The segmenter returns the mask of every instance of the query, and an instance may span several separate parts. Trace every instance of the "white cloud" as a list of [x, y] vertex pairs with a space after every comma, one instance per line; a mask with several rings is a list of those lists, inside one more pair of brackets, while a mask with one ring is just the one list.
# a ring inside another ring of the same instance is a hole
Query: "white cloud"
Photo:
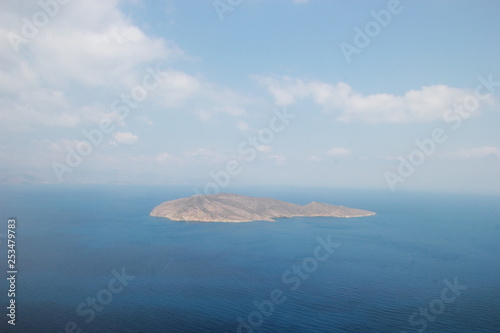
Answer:
[[269, 155], [268, 158], [272, 160], [278, 165], [284, 165], [286, 161], [286, 158], [284, 156], [277, 154], [273, 154], [275, 155]]
[[221, 110], [226, 113], [233, 116], [242, 116], [246, 114], [246, 112], [244, 108], [233, 105], [229, 105], [231, 106], [223, 107]]
[[456, 152], [445, 155], [451, 158], [468, 159], [482, 158], [489, 157], [493, 157], [500, 158], [500, 148], [492, 146], [483, 146], [485, 147], [480, 147], [468, 149], [460, 150]]
[[211, 119], [217, 115], [223, 114], [235, 117], [240, 117], [247, 114], [246, 107], [254, 103], [254, 101], [244, 95], [225, 87], [204, 81], [200, 81], [200, 89], [193, 95], [189, 105], [191, 109], [197, 110], [195, 112], [201, 120], [206, 121]]
[[155, 97], [162, 106], [168, 108], [179, 107], [189, 99], [195, 96], [201, 92], [202, 85], [198, 78], [182, 72], [169, 69], [161, 72], [160, 72], [158, 76], [161, 83], [158, 88], [152, 91], [151, 95]]
[[268, 154], [272, 152], [272, 147], [268, 145], [260, 145], [255, 148], [260, 152], [264, 154]]
[[148, 117], [144, 116], [138, 116], [136, 117], [135, 118], [135, 119], [150, 126], [154, 126], [155, 125], [153, 121]]
[[236, 123], [236, 125], [237, 129], [241, 131], [248, 131], [249, 129], [249, 124], [244, 121], [241, 120]]
[[158, 154], [154, 156], [154, 160], [158, 163], [163, 164], [169, 164], [182, 162], [180, 161], [182, 160], [175, 156], [165, 152], [161, 153], [158, 153]]
[[316, 155], [311, 155], [313, 156], [309, 156], [307, 159], [314, 162], [322, 162], [320, 161], [324, 160]]
[[210, 149], [203, 148], [199, 148], [194, 150], [185, 152], [183, 155], [183, 158], [192, 161], [215, 162], [223, 161], [226, 157], [222, 154], [217, 151]]
[[[444, 85], [437, 85], [425, 86], [419, 89], [408, 91], [402, 95], [396, 95], [384, 93], [365, 95], [354, 91], [348, 84], [341, 82], [334, 85], [318, 81], [309, 81], [287, 77], [278, 78], [256, 76], [257, 80], [261, 85], [265, 86], [274, 99], [276, 104], [280, 106], [292, 105], [302, 99], [309, 98], [327, 112], [337, 113], [337, 120], [345, 122], [358, 121], [372, 123], [388, 122], [390, 123], [421, 122], [433, 121], [441, 118], [447, 112], [454, 110], [456, 103], [460, 103], [474, 91], [466, 89], [455, 88]], [[483, 103], [490, 105], [494, 102], [492, 94], [487, 94]]]
[[[87, 1], [72, 1], [68, 4], [60, 7], [57, 15], [22, 47], [22, 51], [17, 54], [15, 59], [28, 61], [46, 82], [62, 84], [70, 80], [92, 85], [107, 86], [111, 85], [122, 86], [125, 78], [130, 80], [137, 67], [156, 60], [172, 59], [183, 55], [183, 51], [175, 44], [160, 38], [147, 37], [142, 30], [133, 24], [120, 11], [116, 0], [104, 1], [91, 0]], [[17, 7], [9, 7], [2, 16], [22, 16], [31, 17], [38, 8], [22, 11]], [[21, 24], [4, 25], [4, 29], [9, 33], [21, 34]], [[8, 51], [14, 50], [9, 46]], [[81, 13], [93, 13], [87, 15]]]
[[293, 104], [299, 99], [305, 98], [309, 96], [309, 88], [307, 84], [301, 80], [294, 80], [288, 77], [281, 79], [270, 77], [254, 76], [260, 84], [266, 87], [275, 100], [275, 103], [279, 106], [285, 106]]
[[340, 156], [345, 156], [350, 155], [351, 151], [349, 149], [345, 148], [338, 147], [334, 147], [327, 151], [326, 154], [329, 156], [337, 157]]
[[[16, 52], [9, 40], [9, 36], [22, 35], [23, 17], [28, 19], [41, 10], [37, 2], [20, 5], [13, 1], [0, 2], [0, 47], [3, 51], [0, 56], [0, 128], [5, 131], [28, 130], [41, 127], [74, 127], [88, 121], [98, 122], [109, 115], [109, 103], [139, 83], [151, 62], [168, 61], [182, 57], [184, 53], [175, 43], [159, 38], [149, 37], [120, 12], [117, 1], [90, 1], [73, 1], [59, 7], [59, 12], [26, 43], [20, 45], [20, 51]], [[183, 98], [183, 93], [177, 90], [183, 90], [186, 84], [192, 86], [180, 72], [172, 72], [166, 71], [167, 82], [178, 89], [167, 96], [171, 99]], [[92, 94], [92, 106], [88, 105], [88, 93]]]
[[[101, 1], [97, 0], [72, 1], [65, 5], [61, 5], [57, 14], [16, 52], [10, 42], [8, 36], [21, 35], [23, 17], [30, 18], [41, 9], [37, 2], [19, 4], [15, 1], [0, 1], [0, 106], [0, 129], [4, 132], [41, 130], [45, 127], [60, 127], [73, 128], [84, 125], [97, 124], [106, 117], [122, 127], [125, 123], [123, 117], [110, 111], [111, 104], [142, 82], [148, 68], [163, 67], [157, 72], [162, 84], [148, 93], [148, 101], [168, 111], [186, 111], [198, 116], [202, 120], [208, 120], [220, 114], [240, 117], [246, 114], [246, 108], [252, 101], [229, 88], [214, 84], [194, 75], [170, 68], [172, 61], [180, 59], [192, 60], [178, 45], [163, 38], [149, 36], [120, 11], [118, 0]], [[88, 16], [81, 13], [93, 13]]]
[[235, 117], [240, 117], [247, 114], [246, 107], [254, 103], [253, 100], [229, 88], [212, 83], [199, 76], [193, 76], [182, 72], [171, 70], [161, 71], [158, 76], [161, 83], [159, 87], [151, 92], [151, 97], [166, 109], [178, 111], [183, 110], [194, 114], [202, 121], [208, 121], [219, 115], [229, 115]]
[[139, 138], [138, 136], [133, 134], [129, 132], [115, 132], [113, 135], [113, 137], [116, 143], [126, 144], [129, 145], [133, 144], [137, 142]]

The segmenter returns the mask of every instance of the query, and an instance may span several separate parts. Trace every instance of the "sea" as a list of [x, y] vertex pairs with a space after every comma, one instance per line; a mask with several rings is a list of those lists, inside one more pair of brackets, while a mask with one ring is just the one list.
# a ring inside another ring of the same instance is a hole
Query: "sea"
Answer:
[[[149, 216], [150, 211], [161, 202], [194, 195], [191, 187], [112, 185], [2, 185], [0, 196], [0, 303], [0, 332], [56, 333], [61, 332], [343, 332], [454, 332], [500, 332], [500, 196], [489, 195], [293, 187], [251, 187], [231, 188], [230, 193], [273, 198], [300, 204], [316, 201], [373, 211], [377, 215], [355, 218], [318, 217], [278, 219], [274, 222], [220, 223], [181, 222]], [[14, 279], [7, 273], [8, 219], [15, 219], [15, 270]], [[13, 322], [11, 300], [15, 301]], [[14, 286], [15, 296], [8, 291]]]

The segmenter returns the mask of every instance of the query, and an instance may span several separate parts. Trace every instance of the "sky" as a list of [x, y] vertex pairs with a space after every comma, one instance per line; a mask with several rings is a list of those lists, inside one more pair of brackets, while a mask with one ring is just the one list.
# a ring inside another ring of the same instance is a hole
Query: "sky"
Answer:
[[336, 188], [431, 191], [500, 194], [500, 33], [500, 1], [435, 1], [217, 0], [213, 1], [67, 0], [16, 1], [2, 0], [0, 8], [0, 183], [68, 183], [187, 185], [198, 193], [224, 192], [234, 186], [318, 186]]

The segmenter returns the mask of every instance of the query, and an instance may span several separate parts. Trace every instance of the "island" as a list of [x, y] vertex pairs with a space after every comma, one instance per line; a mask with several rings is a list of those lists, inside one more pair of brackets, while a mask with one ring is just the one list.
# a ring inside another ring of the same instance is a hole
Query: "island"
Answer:
[[270, 198], [266, 198], [252, 197], [243, 195], [226, 193], [218, 193], [220, 194], [200, 195], [163, 202], [151, 211], [150, 216], [161, 217], [176, 221], [222, 222], [274, 221], [277, 218], [306, 217], [315, 217], [319, 216], [328, 217], [339, 217], [343, 218], [367, 216], [374, 215], [374, 212], [317, 202], [312, 202], [306, 205], [300, 205]]

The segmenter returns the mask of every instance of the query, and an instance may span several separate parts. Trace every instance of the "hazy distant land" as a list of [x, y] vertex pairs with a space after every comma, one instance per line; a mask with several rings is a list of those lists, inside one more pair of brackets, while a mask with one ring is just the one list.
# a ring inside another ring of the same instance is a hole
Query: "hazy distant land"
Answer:
[[304, 217], [313, 217], [317, 216], [332, 217], [357, 217], [374, 215], [374, 212], [316, 202], [312, 202], [303, 206], [270, 198], [259, 198], [235, 194], [221, 193], [220, 194], [204, 195], [197, 195], [190, 197], [165, 202], [154, 208], [150, 214], [151, 216], [162, 217], [177, 221], [225, 222], [246, 222], [262, 220], [267, 221], [273, 221], [277, 218]]

